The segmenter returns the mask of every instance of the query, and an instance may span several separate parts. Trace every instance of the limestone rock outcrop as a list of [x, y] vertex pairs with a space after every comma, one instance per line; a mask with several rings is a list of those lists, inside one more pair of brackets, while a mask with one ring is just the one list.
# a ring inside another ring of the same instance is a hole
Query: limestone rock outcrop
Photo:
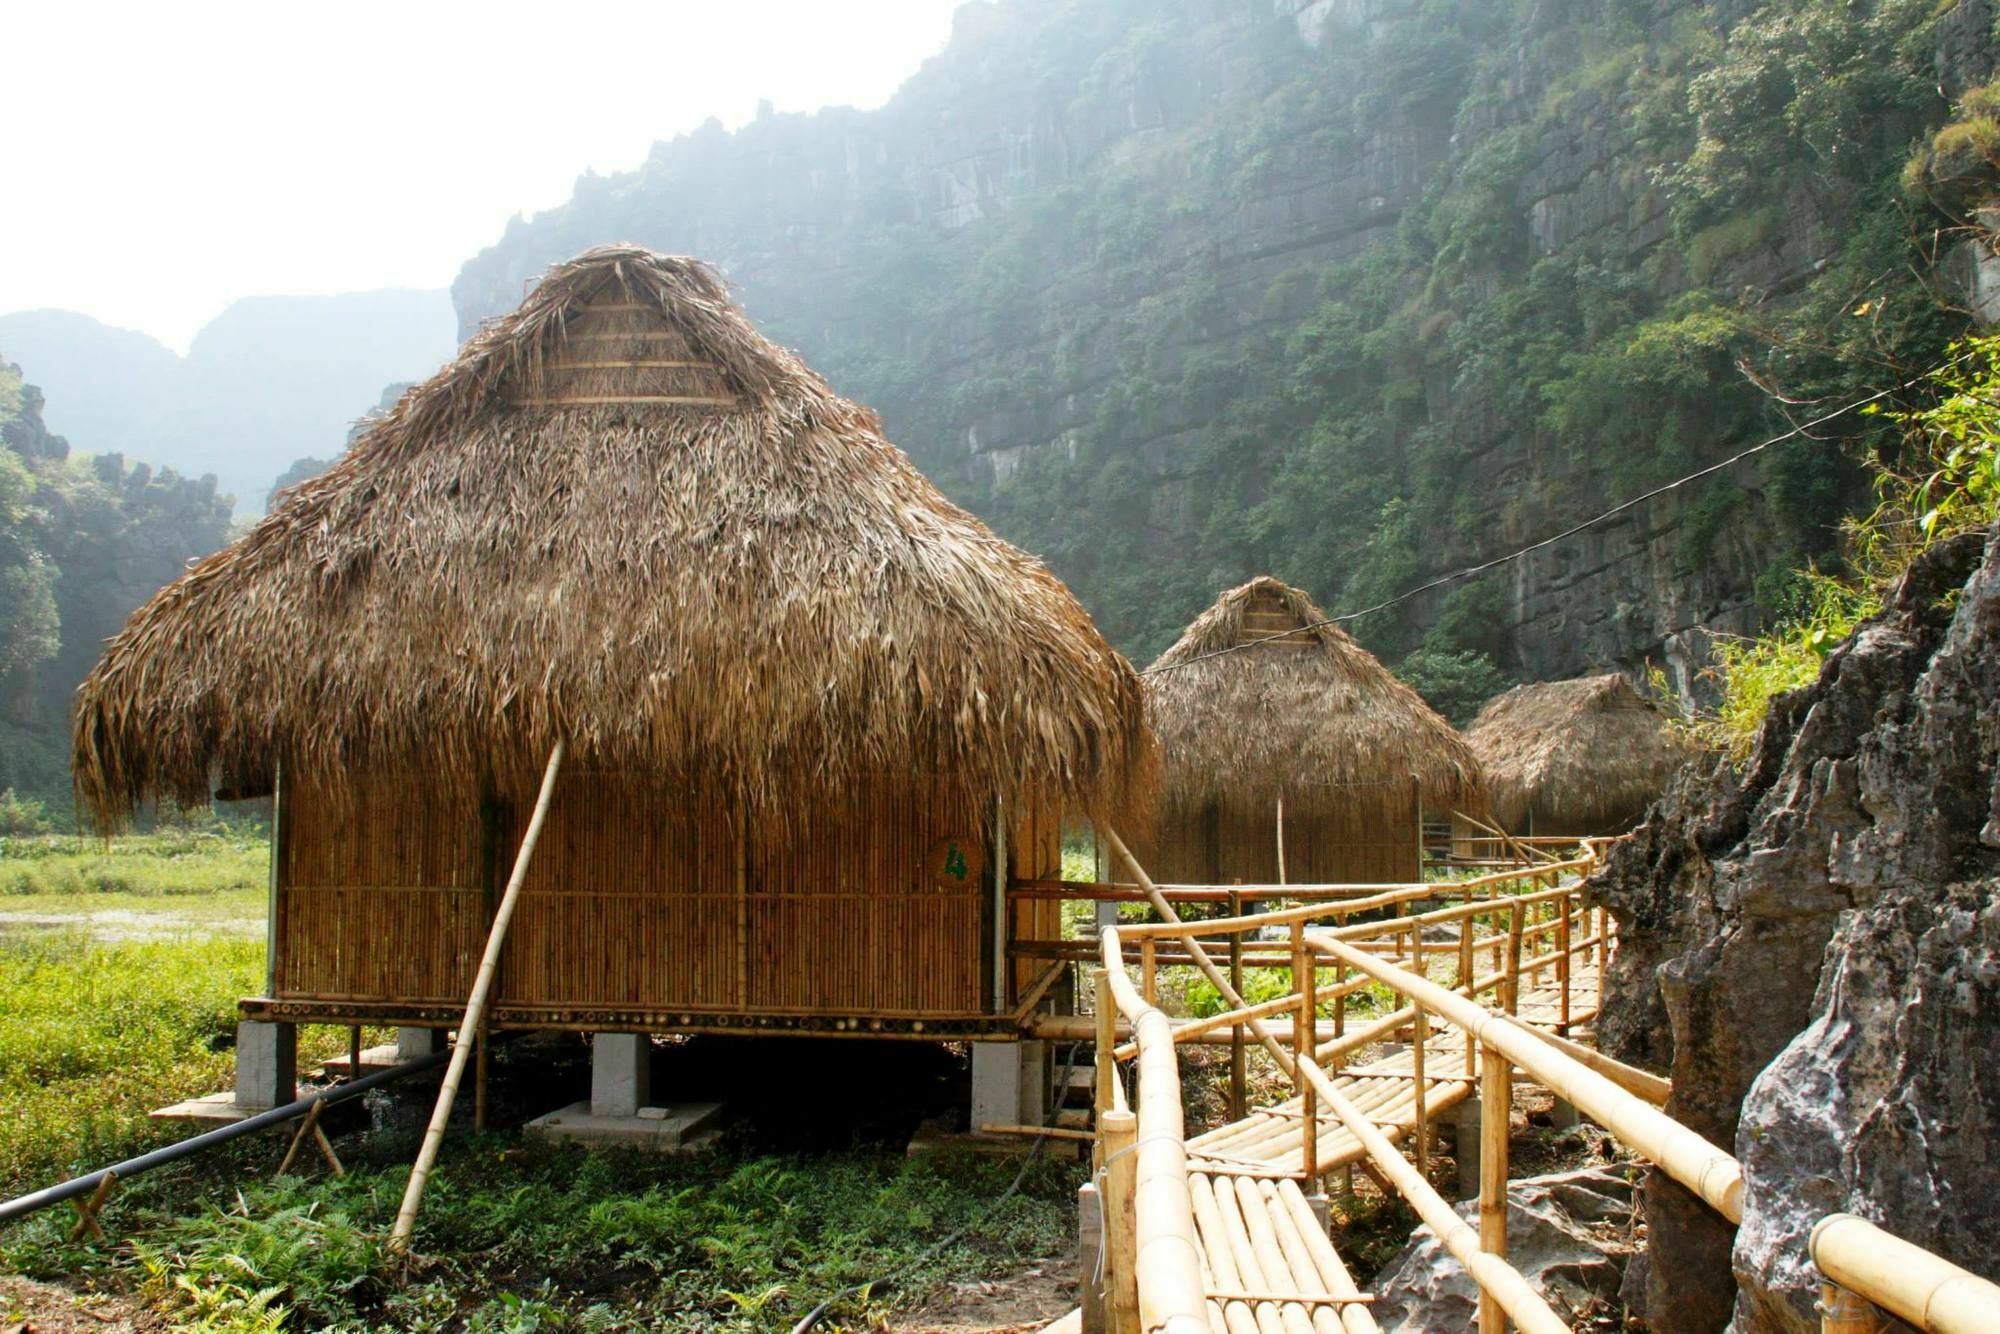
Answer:
[[1813, 1330], [1816, 1279], [1803, 1248], [1813, 1220], [1846, 1209], [1979, 1271], [2000, 1251], [2000, 1162], [1988, 1149], [2000, 1102], [2000, 830], [2000, 543], [1973, 534], [1940, 545], [1915, 565], [1878, 614], [1829, 655], [1815, 684], [1778, 701], [1744, 770], [1687, 778], [1668, 793], [1637, 837], [1614, 852], [1596, 885], [1624, 933], [1599, 1037], [1609, 1052], [1672, 1072], [1671, 1114], [1737, 1153], [1746, 1171], [1746, 1220], [1737, 1232], [1657, 1172], [1643, 1187], [1650, 1242], [1642, 1314], [1659, 1330]]
[[[1529, 1178], [1509, 1183], [1508, 1259], [1558, 1311], [1576, 1314], [1615, 1299], [1632, 1245], [1637, 1167], [1621, 1164]], [[1371, 1310], [1386, 1333], [1476, 1328], [1478, 1289], [1466, 1270], [1428, 1228], [1421, 1228], [1369, 1287], [1378, 1299]], [[1477, 1226], [1477, 1200], [1458, 1205], [1458, 1213]]]

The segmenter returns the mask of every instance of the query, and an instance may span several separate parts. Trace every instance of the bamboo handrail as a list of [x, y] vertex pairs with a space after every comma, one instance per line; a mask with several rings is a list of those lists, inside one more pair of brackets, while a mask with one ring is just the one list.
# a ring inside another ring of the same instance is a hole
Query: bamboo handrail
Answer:
[[2000, 1329], [2000, 1287], [1855, 1215], [1842, 1213], [1823, 1218], [1813, 1229], [1807, 1246], [1814, 1264], [1828, 1281], [1877, 1305], [1926, 1334], [1989, 1334]]
[[[1109, 963], [1099, 975], [1116, 1006], [1132, 1024], [1138, 1039], [1139, 1084], [1137, 1142], [1125, 1151], [1136, 1157], [1133, 1197], [1135, 1237], [1133, 1251], [1135, 1274], [1143, 1263], [1148, 1281], [1139, 1285], [1138, 1298], [1143, 1328], [1173, 1334], [1208, 1334], [1205, 1297], [1200, 1276], [1201, 1254], [1194, 1235], [1193, 1206], [1187, 1179], [1187, 1156], [1177, 1057], [1167, 1016], [1139, 996], [1121, 964]], [[1103, 931], [1107, 961], [1118, 959], [1117, 927], [1106, 926]], [[1115, 1202], [1104, 1199], [1101, 1206], [1109, 1212]]]
[[1381, 981], [1473, 1035], [1611, 1131], [1613, 1135], [1696, 1193], [1732, 1223], [1742, 1221], [1742, 1169], [1734, 1157], [1607, 1077], [1544, 1041], [1541, 1034], [1510, 1016], [1491, 1011], [1407, 970], [1380, 961], [1337, 940], [1320, 937], [1320, 950]]
[[536, 803], [500, 903], [496, 909], [486, 946], [468, 1001], [439, 1096], [413, 1168], [390, 1237], [390, 1250], [406, 1252], [428, 1179], [438, 1153], [463, 1072], [474, 1049], [511, 920], [529, 864], [548, 812], [567, 745], [560, 737], [551, 750]]

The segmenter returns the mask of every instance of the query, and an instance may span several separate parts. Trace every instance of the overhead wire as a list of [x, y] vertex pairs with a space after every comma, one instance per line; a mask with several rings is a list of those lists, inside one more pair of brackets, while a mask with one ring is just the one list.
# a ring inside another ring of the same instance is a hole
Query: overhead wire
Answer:
[[1968, 351], [1934, 369], [1851, 402], [1686, 475], [1632, 497], [1592, 517], [1507, 554], [1454, 570], [1372, 605], [1256, 637], [1181, 660], [1146, 667], [1138, 674], [1147, 676], [1183, 668], [1278, 640], [1367, 617], [1432, 591], [1505, 565], [1582, 533], [1651, 500], [1729, 468], [1776, 445], [1809, 434], [1814, 429], [1904, 391], [1970, 358], [1975, 353]]

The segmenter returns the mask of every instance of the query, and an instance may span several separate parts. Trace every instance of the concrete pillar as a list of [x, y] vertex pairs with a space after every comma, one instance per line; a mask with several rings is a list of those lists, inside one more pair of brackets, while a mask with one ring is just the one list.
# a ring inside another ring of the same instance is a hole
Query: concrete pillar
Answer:
[[1331, 1217], [1330, 1200], [1322, 1190], [1307, 1196], [1307, 1202], [1323, 1234], [1331, 1235]]
[[235, 1105], [242, 1109], [262, 1110], [292, 1102], [298, 1098], [296, 1062], [296, 1030], [293, 1024], [246, 1021], [239, 1022], [237, 1035]]
[[1459, 1103], [1452, 1111], [1454, 1150], [1458, 1179], [1458, 1198], [1462, 1200], [1478, 1199], [1480, 1192], [1481, 1101], [1475, 1096]]
[[1079, 1235], [1078, 1290], [1082, 1334], [1105, 1334], [1106, 1322], [1101, 1279], [1103, 1236], [1101, 1204], [1095, 1183], [1088, 1182], [1080, 1187], [1078, 1194]]
[[1582, 1119], [1579, 1110], [1570, 1102], [1559, 1097], [1554, 1099], [1551, 1111], [1551, 1123], [1554, 1128], [1561, 1130], [1573, 1128], [1579, 1125]]
[[397, 1059], [402, 1062], [417, 1059], [445, 1050], [448, 1045], [448, 1030], [419, 1027], [399, 1027], [396, 1032]]
[[590, 1114], [597, 1117], [636, 1117], [639, 1107], [651, 1105], [650, 1072], [651, 1045], [647, 1034], [599, 1033], [593, 1036], [591, 1052], [591, 1087]]
[[1119, 904], [1115, 902], [1099, 901], [1094, 904], [1094, 922], [1100, 934], [1105, 926], [1117, 926], [1119, 919]]
[[1022, 1040], [1018, 1042], [984, 1042], [972, 1044], [972, 1087], [970, 1129], [976, 1134], [982, 1125], [1040, 1124], [1045, 1120], [1049, 1094], [1049, 1068], [1047, 1043]]

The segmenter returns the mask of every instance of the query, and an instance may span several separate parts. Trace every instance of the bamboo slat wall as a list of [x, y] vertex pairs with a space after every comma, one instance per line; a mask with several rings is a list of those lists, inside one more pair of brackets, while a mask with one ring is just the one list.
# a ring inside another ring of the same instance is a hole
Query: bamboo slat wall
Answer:
[[[1060, 810], [1043, 806], [1017, 813], [1010, 830], [1009, 861], [1013, 880], [1032, 880], [1060, 878], [1062, 861], [1063, 822]], [[1054, 900], [1008, 900], [1009, 940], [1061, 940], [1062, 902]], [[1022, 957], [1011, 962], [1008, 995], [1002, 1009], [1031, 988], [1047, 961]]]
[[280, 828], [276, 987], [279, 996], [354, 999], [392, 997], [401, 1000], [453, 1003], [464, 1001], [485, 942], [490, 876], [484, 826], [477, 806], [414, 801], [390, 784], [363, 788], [337, 805], [301, 783], [288, 782]]
[[[689, 1012], [921, 1016], [989, 1013], [990, 811], [951, 811], [930, 791], [856, 791], [827, 812], [791, 814], [792, 841], [773, 853], [743, 852], [739, 813], [722, 793], [671, 791], [628, 775], [581, 771], [564, 774], [526, 880], [501, 966], [496, 1003], [548, 1010], [684, 1010]], [[304, 787], [286, 790], [280, 863], [277, 994], [282, 999], [462, 1003], [486, 936], [496, 859], [510, 857], [524, 813], [445, 802], [385, 782], [336, 803]], [[1008, 860], [1024, 874], [1053, 875], [1060, 865], [1060, 821], [1034, 813], [1018, 821]], [[1011, 908], [1023, 929], [1058, 933], [1059, 903]]]
[[[1289, 883], [1406, 883], [1421, 879], [1417, 797], [1407, 780], [1378, 784], [1303, 789], [1289, 802], [1284, 822], [1285, 878]], [[1276, 809], [1227, 803], [1209, 808], [1205, 818], [1162, 828], [1147, 866], [1161, 883], [1272, 883], [1278, 881]]]

